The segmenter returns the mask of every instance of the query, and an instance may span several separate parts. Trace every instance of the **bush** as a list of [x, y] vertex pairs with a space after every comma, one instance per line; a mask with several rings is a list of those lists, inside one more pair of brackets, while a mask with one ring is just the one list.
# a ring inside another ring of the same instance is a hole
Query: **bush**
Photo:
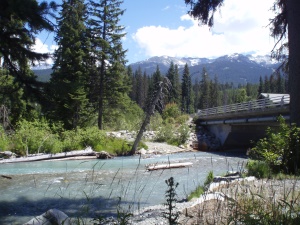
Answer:
[[37, 120], [31, 121], [21, 120], [18, 122], [16, 131], [12, 138], [13, 144], [13, 149], [15, 149], [16, 153], [20, 155], [25, 155], [39, 153], [45, 151], [43, 144], [44, 144], [47, 139], [52, 138], [52, 135], [51, 130], [47, 121], [43, 119], [41, 120]]
[[193, 191], [188, 195], [188, 201], [192, 200], [191, 199], [200, 197], [207, 189], [208, 191], [208, 186], [213, 182], [214, 176], [213, 171], [210, 171], [206, 177], [206, 178], [203, 185], [200, 185]]
[[299, 169], [299, 160], [297, 156], [299, 149], [300, 133], [300, 129], [293, 125], [291, 127], [286, 124], [283, 117], [279, 117], [280, 126], [278, 132], [274, 132], [269, 127], [266, 132], [268, 137], [262, 139], [257, 142], [255, 147], [251, 149], [250, 154], [250, 158], [257, 160], [264, 161], [270, 168], [274, 172], [282, 171], [286, 173], [295, 173], [298, 165]]
[[179, 124], [183, 125], [184, 124], [189, 120], [189, 115], [188, 114], [184, 114], [176, 118], [176, 123]]
[[269, 178], [271, 174], [270, 168], [269, 167], [267, 163], [263, 161], [253, 160], [249, 160], [247, 163], [246, 167], [248, 171], [247, 174], [249, 176], [255, 176], [255, 177], [260, 179], [265, 178]]
[[150, 120], [150, 124], [149, 124], [147, 129], [150, 130], [155, 131], [159, 130], [163, 123], [163, 120], [161, 115], [157, 112], [155, 112], [153, 116], [151, 116]]
[[125, 155], [131, 150], [131, 146], [133, 146], [125, 140], [117, 138], [109, 137], [107, 137], [104, 141], [95, 146], [95, 150], [98, 151], [105, 151], [111, 154], [116, 155]]
[[158, 130], [158, 131], [155, 138], [155, 141], [160, 142], [167, 142], [173, 139], [174, 137], [174, 132], [173, 132], [175, 127], [173, 127], [175, 126], [171, 124], [167, 124], [163, 126]]
[[5, 132], [2, 126], [0, 126], [0, 151], [10, 150], [9, 149], [9, 147], [10, 143], [9, 138]]
[[175, 103], [170, 103], [166, 105], [164, 111], [163, 109], [162, 117], [165, 121], [168, 118], [174, 118], [174, 119], [180, 116], [181, 115], [180, 110], [177, 104]]

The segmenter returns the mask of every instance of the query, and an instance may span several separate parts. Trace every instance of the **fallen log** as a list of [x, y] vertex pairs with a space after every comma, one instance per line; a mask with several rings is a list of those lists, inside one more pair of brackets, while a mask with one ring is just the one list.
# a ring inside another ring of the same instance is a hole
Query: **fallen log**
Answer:
[[12, 179], [12, 177], [4, 175], [1, 175], [1, 177], [8, 179]]
[[90, 148], [86, 148], [88, 149], [82, 150], [72, 151], [68, 152], [52, 154], [48, 154], [34, 155], [26, 157], [14, 158], [10, 159], [6, 159], [0, 160], [0, 163], [7, 163], [26, 162], [39, 161], [46, 160], [63, 159], [63, 158], [67, 159], [68, 158], [69, 159], [78, 157], [83, 156], [87, 157], [88, 156], [93, 156], [96, 160], [96, 152], [95, 152]]
[[183, 163], [177, 163], [161, 164], [153, 164], [146, 166], [146, 169], [149, 171], [164, 169], [179, 168], [190, 166], [194, 163], [189, 162], [185, 162]]

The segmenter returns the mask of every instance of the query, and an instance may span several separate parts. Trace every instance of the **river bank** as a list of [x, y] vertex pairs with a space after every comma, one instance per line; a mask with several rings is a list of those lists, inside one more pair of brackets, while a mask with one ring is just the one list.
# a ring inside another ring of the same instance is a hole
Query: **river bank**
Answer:
[[[27, 157], [12, 158], [6, 159], [2, 159], [0, 160], [0, 164], [3, 163], [7, 163], [30, 162], [38, 161], [55, 160], [82, 160], [95, 159], [97, 154], [98, 153], [94, 151], [89, 147], [83, 150], [77, 150], [63, 153], [49, 154], [39, 154], [31, 155]], [[154, 155], [161, 155], [178, 153], [183, 152], [190, 152], [197, 151], [189, 147], [185, 147], [183, 146], [179, 147], [170, 145], [166, 143], [152, 142], [146, 142], [144, 143], [148, 146], [148, 150], [143, 149], [136, 152], [138, 153], [135, 154], [139, 154], [143, 157], [150, 157]]]

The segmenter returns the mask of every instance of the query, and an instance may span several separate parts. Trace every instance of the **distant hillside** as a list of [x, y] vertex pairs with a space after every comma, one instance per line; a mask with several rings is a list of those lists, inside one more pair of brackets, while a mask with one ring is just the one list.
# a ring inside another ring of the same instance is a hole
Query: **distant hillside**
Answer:
[[157, 65], [158, 65], [162, 74], [166, 74], [169, 68], [171, 62], [178, 65], [180, 73], [182, 73], [183, 68], [186, 63], [188, 64], [193, 81], [198, 77], [199, 81], [201, 78], [201, 73], [204, 67], [205, 67], [208, 73], [211, 77], [212, 80], [215, 75], [217, 75], [220, 82], [225, 83], [225, 82], [237, 84], [245, 84], [246, 82], [255, 83], [259, 83], [259, 76], [270, 76], [276, 69], [280, 64], [271, 60], [269, 56], [260, 56], [254, 57], [249, 55], [245, 56], [241, 54], [235, 54], [231, 55], [226, 55], [215, 59], [199, 58], [180, 58], [164, 56], [160, 57], [152, 57], [147, 60], [134, 63], [130, 65], [134, 71], [140, 67], [141, 67], [142, 71], [146, 71], [147, 75], [151, 75], [155, 72]]
[[33, 71], [37, 77], [37, 80], [43, 82], [47, 82], [49, 81], [51, 76], [50, 76], [52, 72], [52, 69], [42, 69], [34, 70], [33, 68]]

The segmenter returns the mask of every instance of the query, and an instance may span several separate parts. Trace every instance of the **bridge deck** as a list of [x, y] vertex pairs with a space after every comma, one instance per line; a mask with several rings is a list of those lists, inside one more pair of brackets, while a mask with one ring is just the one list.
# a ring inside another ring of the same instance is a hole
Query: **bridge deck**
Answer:
[[253, 101], [246, 102], [233, 104], [222, 106], [211, 108], [199, 110], [197, 114], [199, 120], [213, 120], [217, 119], [238, 118], [250, 116], [252, 117], [261, 116], [287, 114], [289, 113], [289, 107], [290, 99], [289, 95], [284, 95], [282, 96], [277, 96], [268, 98], [260, 99]]

